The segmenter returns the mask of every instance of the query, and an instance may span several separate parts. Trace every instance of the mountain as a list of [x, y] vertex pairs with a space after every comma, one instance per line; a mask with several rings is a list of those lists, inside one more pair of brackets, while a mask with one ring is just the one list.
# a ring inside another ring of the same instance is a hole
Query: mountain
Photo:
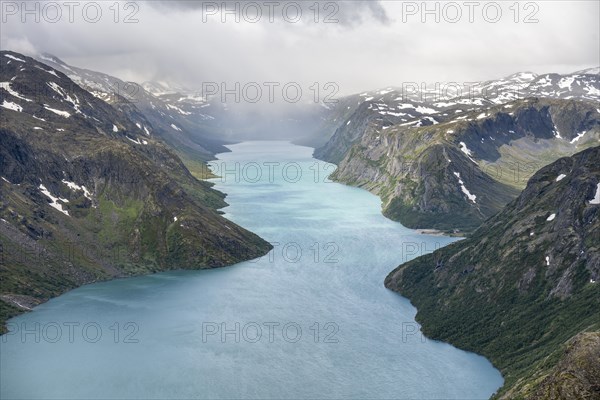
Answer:
[[[324, 124], [321, 132], [322, 136], [335, 138], [337, 129], [344, 137], [345, 125], [353, 122], [361, 121], [366, 118], [382, 120], [389, 124], [430, 125], [450, 120], [458, 114], [526, 98], [546, 98], [597, 101], [600, 94], [600, 77], [597, 72], [599, 68], [592, 68], [569, 74], [548, 74], [540, 75], [530, 72], [516, 73], [501, 79], [460, 84], [451, 82], [428, 85], [407, 82], [402, 88], [389, 87], [384, 89], [343, 97], [334, 105], [330, 107], [330, 112], [327, 118], [330, 124]], [[316, 150], [315, 154], [334, 162], [342, 160], [336, 152], [337, 147], [333, 144], [327, 144]], [[357, 134], [351, 134], [348, 140], [351, 144], [357, 138]]]
[[184, 91], [182, 87], [177, 85], [173, 85], [168, 82], [162, 81], [146, 81], [140, 85], [148, 92], [155, 96], [159, 96], [163, 95], [180, 93]]
[[[325, 109], [318, 103], [301, 104], [287, 103], [265, 104], [267, 90], [263, 91], [262, 103], [254, 104], [239, 93], [240, 98], [236, 100], [234, 95], [222, 96], [219, 88], [216, 94], [209, 96], [205, 95], [201, 89], [196, 90], [162, 81], [148, 81], [141, 84], [125, 81], [110, 75], [69, 65], [52, 54], [42, 54], [37, 56], [38, 60], [64, 73], [83, 88], [127, 114], [142, 127], [163, 140], [172, 147], [196, 176], [203, 178], [210, 175], [203, 161], [213, 160], [215, 154], [230, 151], [222, 145], [251, 137], [258, 139], [267, 139], [278, 137], [283, 140], [291, 140], [314, 146], [322, 146], [328, 138], [321, 140], [319, 123], [324, 119]], [[230, 90], [235, 85], [229, 84]]]
[[[228, 142], [223, 139], [223, 129], [219, 124], [222, 119], [220, 115], [225, 111], [220, 103], [209, 103], [197, 95], [191, 94], [180, 94], [173, 91], [183, 89], [171, 87], [164, 83], [147, 82], [141, 85], [134, 82], [126, 82], [110, 75], [69, 65], [55, 56], [48, 54], [40, 54], [38, 60], [65, 74], [78, 85], [87, 90], [96, 97], [105, 101], [122, 111], [134, 109], [138, 112], [130, 113], [130, 118], [136, 122], [139, 126], [162, 139], [176, 150], [186, 161], [199, 157], [205, 161], [213, 158], [214, 154], [229, 151], [222, 145]], [[181, 107], [191, 101], [194, 107]]]
[[[569, 157], [560, 159], [538, 171], [529, 181], [523, 192], [499, 213], [488, 220], [468, 238], [399, 266], [386, 277], [385, 286], [406, 296], [418, 309], [417, 319], [428, 337], [449, 342], [461, 348], [479, 353], [490, 359], [503, 373], [506, 382], [497, 397], [511, 399], [599, 398], [600, 394], [599, 376], [600, 364], [600, 315], [597, 311], [600, 303], [600, 188], [600, 147], [593, 147]], [[578, 393], [573, 397], [560, 397], [556, 393]]]
[[225, 266], [265, 254], [271, 247], [267, 242], [222, 217], [217, 210], [225, 205], [223, 194], [212, 189], [210, 183], [197, 180], [174, 153], [159, 139], [146, 129], [145, 121], [131, 120], [127, 114], [86, 91], [58, 70], [18, 53], [2, 51], [0, 55], [0, 210], [0, 322], [65, 291], [89, 282], [172, 269], [195, 269]]
[[600, 111], [597, 101], [589, 101], [600, 86], [599, 77], [589, 74], [573, 74], [551, 79], [553, 90], [546, 88], [547, 97], [522, 97], [524, 92], [531, 94], [549, 75], [540, 76], [530, 73], [521, 73], [499, 80], [475, 84], [487, 97], [461, 96], [442, 102], [435, 98], [432, 103], [421, 103], [400, 98], [394, 88], [377, 92], [377, 97], [368, 92], [351, 98], [355, 103], [340, 105], [332, 109], [329, 119], [337, 121], [335, 133], [324, 146], [315, 150], [315, 157], [338, 164], [339, 168], [331, 177], [336, 180], [368, 189], [382, 197], [384, 214], [412, 228], [471, 231], [517, 196], [529, 177], [542, 166], [600, 142]]

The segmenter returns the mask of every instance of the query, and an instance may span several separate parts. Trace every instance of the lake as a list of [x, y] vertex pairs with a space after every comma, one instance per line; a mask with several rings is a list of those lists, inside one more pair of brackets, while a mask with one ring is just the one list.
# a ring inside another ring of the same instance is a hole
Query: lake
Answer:
[[228, 146], [233, 152], [222, 154], [210, 165], [221, 178], [214, 179], [216, 189], [228, 194], [225, 216], [274, 244], [274, 250], [263, 258], [216, 270], [172, 272], [87, 285], [60, 296], [10, 321], [11, 333], [0, 339], [0, 393], [2, 398], [145, 399], [316, 399], [350, 398], [391, 399], [487, 399], [504, 383], [499, 372], [483, 357], [423, 337], [415, 320], [416, 309], [405, 299], [383, 287], [385, 276], [400, 263], [453, 242], [456, 238], [422, 235], [382, 216], [380, 199], [364, 190], [331, 182], [326, 178], [336, 167], [312, 158], [312, 149], [283, 142], [255, 141]]

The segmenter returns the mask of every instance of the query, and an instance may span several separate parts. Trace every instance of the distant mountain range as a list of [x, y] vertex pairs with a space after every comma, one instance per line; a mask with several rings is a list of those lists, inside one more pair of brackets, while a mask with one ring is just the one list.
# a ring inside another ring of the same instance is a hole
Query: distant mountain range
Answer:
[[[166, 105], [153, 102], [159, 113], [153, 116], [139, 104], [117, 99], [110, 104], [100, 83], [92, 89], [92, 83], [101, 81], [103, 76], [73, 69], [69, 74], [90, 91], [85, 90], [60, 70], [18, 53], [2, 50], [0, 57], [0, 280], [0, 323], [11, 317], [69, 289], [94, 281], [176, 268], [209, 268], [229, 265], [265, 254], [271, 247], [267, 242], [222, 217], [217, 210], [225, 205], [223, 194], [212, 189], [210, 184], [194, 177], [167, 143], [175, 137], [165, 134], [169, 123], [184, 124], [168, 115], [160, 116]], [[189, 138], [173, 143], [183, 146]], [[72, 68], [62, 64], [62, 71]], [[211, 151], [203, 146], [205, 156]]]

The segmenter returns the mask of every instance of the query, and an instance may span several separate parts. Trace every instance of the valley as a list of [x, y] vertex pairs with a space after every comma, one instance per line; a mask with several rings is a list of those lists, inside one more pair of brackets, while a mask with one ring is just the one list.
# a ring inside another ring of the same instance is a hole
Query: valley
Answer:
[[[45, 395], [93, 398], [104, 382], [116, 382], [118, 373], [132, 377], [106, 393], [111, 398], [179, 394], [190, 398], [241, 397], [324, 398], [350, 397], [547, 399], [592, 398], [598, 394], [598, 317], [600, 266], [600, 169], [600, 84], [597, 67], [566, 74], [521, 72], [499, 79], [474, 83], [467, 95], [457, 90], [444, 99], [425, 87], [388, 88], [340, 97], [335, 103], [302, 104], [264, 119], [234, 105], [206, 98], [194, 90], [160, 81], [128, 82], [101, 72], [75, 67], [46, 52], [32, 57], [12, 51], [0, 51], [0, 322], [2, 326], [2, 394], [17, 398], [41, 398]], [[87, 342], [74, 346], [47, 342], [37, 349], [20, 335], [27, 324], [69, 323], [70, 316], [105, 328], [134, 322], [141, 333], [140, 345], [116, 355], [110, 340], [93, 349]], [[336, 326], [340, 341], [293, 344], [287, 340], [252, 347], [252, 340], [205, 342], [230, 324], [254, 327], [272, 323], [297, 325], [306, 332]], [[178, 374], [165, 377], [142, 367], [143, 374], [132, 373], [132, 359], [151, 366], [153, 356], [177, 366]], [[293, 140], [239, 141], [233, 131], [258, 139], [280, 129]], [[314, 369], [301, 369], [291, 386], [292, 361], [299, 356]], [[95, 357], [100, 369], [80, 368], [82, 357]], [[40, 362], [31, 374], [21, 369], [25, 361]], [[74, 363], [55, 364], [56, 349]], [[89, 387], [81, 385], [99, 371], [102, 378]], [[226, 384], [234, 371], [242, 389]], [[29, 386], [23, 377], [33, 378], [41, 386]], [[270, 362], [284, 369], [274, 374]], [[253, 359], [265, 361], [256, 369]]]

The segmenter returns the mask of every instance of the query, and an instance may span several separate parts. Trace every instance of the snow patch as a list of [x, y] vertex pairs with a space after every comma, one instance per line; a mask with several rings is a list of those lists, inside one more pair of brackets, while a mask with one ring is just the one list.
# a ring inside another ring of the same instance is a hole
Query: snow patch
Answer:
[[586, 93], [590, 96], [600, 96], [600, 89], [598, 89], [594, 87], [588, 87], [590, 86], [586, 87], [583, 89], [589, 93]]
[[40, 191], [46, 196], [51, 199], [51, 201], [50, 206], [63, 213], [68, 216], [69, 215], [68, 211], [64, 210], [61, 204], [57, 202], [59, 201], [59, 200], [63, 202], [68, 203], [67, 199], [58, 198], [53, 196], [42, 183], [39, 186]]
[[126, 137], [127, 139], [136, 144], [141, 145], [142, 143], [137, 139], [135, 139], [135, 140], [127, 136]]
[[566, 176], [565, 174], [561, 174], [556, 178], [556, 182], [558, 182], [565, 178]]
[[10, 94], [13, 96], [25, 101], [29, 102], [33, 101], [23, 96], [11, 88], [11, 86], [10, 82], [0, 82], [0, 88], [4, 89], [5, 90]]
[[459, 183], [461, 187], [462, 192], [468, 197], [468, 199], [474, 203], [476, 203], [476, 195], [471, 194], [468, 190], [464, 185], [464, 183], [462, 180], [460, 176], [460, 173], [456, 172], [454, 172], [454, 174], [458, 179]]
[[171, 110], [174, 110], [183, 115], [191, 115], [191, 112], [187, 112], [176, 106], [170, 104], [166, 104], [166, 107]]
[[582, 132], [577, 134], [577, 136], [570, 141], [570, 144], [573, 144], [583, 137], [587, 132], [588, 131], [584, 131]]
[[22, 112], [22, 107], [19, 105], [15, 103], [7, 101], [8, 100], [3, 100], [3, 102], [0, 106], [7, 109], [19, 112]]
[[548, 217], [546, 221], [553, 221], [555, 219], [556, 215], [554, 212], [553, 214], [552, 214]]
[[51, 108], [45, 105], [44, 106], [45, 109], [54, 113], [61, 116], [68, 118], [72, 115], [68, 112]]
[[21, 62], [26, 62], [25, 60], [18, 58], [9, 54], [5, 54], [5, 58], [6, 57], [13, 60]]
[[424, 117], [422, 120], [418, 121], [418, 122], [415, 126], [415, 127], [419, 127], [424, 126], [422, 121], [427, 120], [431, 122], [433, 126], [439, 124], [439, 122], [433, 118], [431, 117]]
[[571, 86], [574, 81], [575, 81], [575, 77], [571, 76], [572, 77], [566, 77], [561, 79], [558, 83], [559, 88], [571, 90]]
[[76, 96], [74, 100], [64, 89], [54, 82], [47, 82], [48, 86], [58, 94], [66, 101], [72, 104], [73, 107], [77, 113], [81, 113], [80, 109], [79, 108], [79, 101]]
[[82, 191], [84, 192], [84, 196], [90, 200], [92, 200], [90, 192], [89, 192], [85, 186], [81, 186], [76, 184], [77, 183], [66, 181], [68, 180], [62, 180], [63, 183], [68, 186], [71, 190], [76, 191]]
[[56, 73], [54, 70], [47, 70], [39, 66], [35, 66], [36, 68], [48, 73], [55, 76], [55, 77], [60, 78]]
[[597, 186], [595, 196], [590, 202], [590, 204], [596, 205], [600, 204], [600, 183], [598, 183]]
[[169, 125], [175, 130], [180, 131], [182, 130], [174, 124]]
[[464, 142], [460, 142], [461, 151], [472, 161], [475, 163], [477, 162], [472, 158], [472, 153], [465, 143]]
[[419, 106], [415, 108], [415, 112], [416, 111], [422, 114], [436, 114], [437, 112], [438, 111], [427, 107], [421, 106]]
[[113, 129], [112, 127], [113, 132], [116, 132], [114, 133], [118, 132], [118, 128], [114, 123], [113, 125]]
[[562, 138], [560, 132], [559, 133], [558, 129], [555, 128], [554, 132], [554, 136], [559, 139], [561, 139]]

